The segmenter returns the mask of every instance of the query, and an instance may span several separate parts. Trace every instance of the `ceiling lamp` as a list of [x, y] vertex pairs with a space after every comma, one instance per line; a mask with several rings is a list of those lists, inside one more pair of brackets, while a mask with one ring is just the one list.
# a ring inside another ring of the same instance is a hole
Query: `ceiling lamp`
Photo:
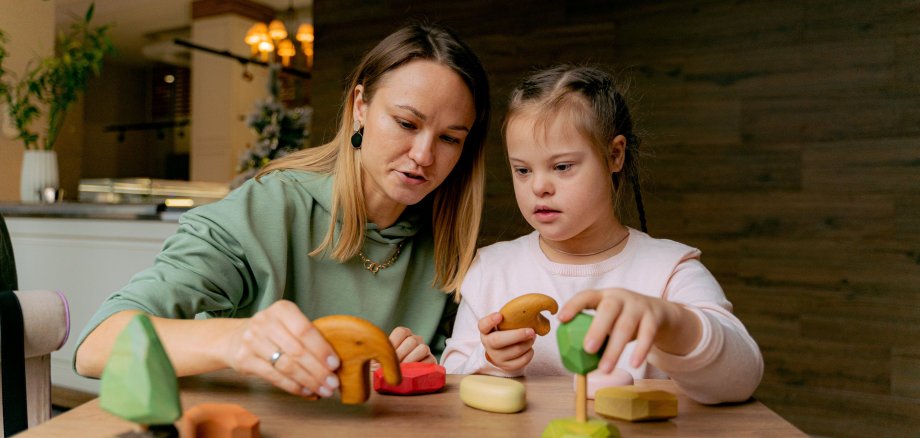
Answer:
[[[245, 43], [251, 47], [253, 56], [259, 55], [263, 62], [273, 62], [280, 58], [283, 66], [288, 67], [291, 59], [297, 54], [294, 44], [288, 37], [289, 33], [285, 21], [295, 22], [296, 14], [293, 7], [293, 0], [290, 1], [289, 8], [282, 16], [284, 20], [276, 18], [268, 24], [257, 22], [251, 26], [244, 38]], [[301, 43], [301, 47], [307, 58], [307, 70], [312, 69], [314, 32], [313, 24], [303, 23], [298, 26], [294, 38]]]

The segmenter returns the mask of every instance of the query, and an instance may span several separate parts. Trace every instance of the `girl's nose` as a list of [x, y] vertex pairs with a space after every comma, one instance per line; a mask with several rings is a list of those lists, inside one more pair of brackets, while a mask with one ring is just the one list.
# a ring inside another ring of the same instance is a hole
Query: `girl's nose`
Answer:
[[408, 155], [412, 160], [420, 166], [428, 166], [432, 164], [434, 160], [434, 143], [435, 139], [433, 135], [419, 134], [415, 138]]
[[541, 197], [553, 194], [554, 190], [551, 179], [547, 176], [540, 172], [534, 172], [532, 181], [534, 182], [532, 186], [534, 194]]

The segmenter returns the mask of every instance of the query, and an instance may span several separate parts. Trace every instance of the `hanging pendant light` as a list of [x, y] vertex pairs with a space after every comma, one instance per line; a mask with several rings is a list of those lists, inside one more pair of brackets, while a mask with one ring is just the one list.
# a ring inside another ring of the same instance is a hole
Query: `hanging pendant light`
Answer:
[[[288, 10], [281, 16], [285, 19], [276, 18], [267, 24], [258, 21], [250, 27], [244, 38], [245, 43], [251, 47], [253, 57], [259, 55], [261, 60], [265, 62], [272, 62], [279, 58], [284, 66], [289, 66], [292, 58], [296, 56], [296, 49], [292, 40], [287, 38], [290, 34], [284, 20], [289, 20], [293, 22], [296, 17], [296, 13], [293, 7], [293, 0], [290, 0]], [[301, 23], [293, 37], [300, 43], [307, 60], [307, 70], [312, 69], [313, 54], [314, 28], [311, 23]]]

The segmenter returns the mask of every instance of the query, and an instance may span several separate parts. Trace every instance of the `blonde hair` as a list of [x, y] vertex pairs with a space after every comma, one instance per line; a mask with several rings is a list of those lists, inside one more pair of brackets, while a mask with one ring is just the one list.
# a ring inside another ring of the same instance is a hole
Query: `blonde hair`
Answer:
[[[447, 292], [458, 291], [455, 299], [459, 300], [459, 286], [475, 255], [483, 205], [485, 179], [484, 160], [484, 145], [490, 117], [490, 102], [487, 76], [478, 59], [462, 41], [447, 29], [429, 24], [412, 24], [401, 28], [384, 39], [366, 54], [350, 77], [343, 104], [338, 131], [333, 140], [321, 146], [296, 152], [270, 163], [257, 175], [257, 179], [268, 173], [284, 169], [296, 169], [334, 175], [332, 214], [333, 219], [322, 243], [309, 254], [315, 256], [328, 252], [332, 259], [342, 262], [356, 256], [364, 243], [367, 214], [362, 185], [360, 163], [350, 143], [353, 127], [354, 90], [359, 85], [363, 86], [365, 101], [370, 102], [383, 78], [389, 72], [414, 60], [430, 60], [449, 67], [463, 79], [473, 95], [476, 118], [466, 139], [458, 162], [445, 180], [431, 195], [431, 218], [435, 255], [435, 275], [433, 285]], [[342, 219], [341, 228], [336, 240], [337, 217]]]
[[610, 147], [616, 136], [623, 135], [626, 140], [624, 163], [621, 170], [612, 174], [611, 181], [614, 206], [618, 219], [622, 220], [622, 205], [619, 201], [628, 195], [627, 184], [632, 186], [641, 229], [647, 231], [646, 221], [639, 180], [639, 152], [640, 139], [634, 132], [633, 121], [625, 99], [610, 74], [597, 68], [585, 66], [561, 65], [527, 75], [512, 92], [508, 110], [503, 125], [503, 132], [514, 118], [525, 113], [534, 116], [535, 125], [547, 129], [557, 117], [564, 117], [573, 124], [576, 130], [591, 141], [595, 153], [603, 162], [610, 154]]

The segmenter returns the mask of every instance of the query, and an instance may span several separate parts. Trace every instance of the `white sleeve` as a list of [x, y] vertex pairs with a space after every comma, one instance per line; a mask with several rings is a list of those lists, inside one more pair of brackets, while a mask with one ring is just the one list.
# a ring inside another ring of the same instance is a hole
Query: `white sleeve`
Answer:
[[688, 396], [699, 402], [709, 404], [747, 400], [758, 386], [763, 375], [763, 358], [757, 345], [740, 320], [731, 313], [732, 306], [712, 274], [694, 257], [683, 261], [677, 266], [666, 288], [665, 297], [668, 301], [684, 304], [701, 321], [702, 331], [700, 342], [690, 353], [681, 356], [669, 354], [655, 347], [650, 350], [648, 362], [668, 374]]
[[515, 374], [510, 374], [493, 365], [486, 359], [485, 350], [482, 344], [478, 327], [479, 320], [490, 312], [481, 305], [484, 301], [481, 297], [482, 291], [481, 287], [483, 272], [483, 266], [478, 255], [474, 260], [461, 285], [461, 300], [451, 336], [446, 342], [446, 346], [441, 358], [441, 364], [449, 374], [487, 374], [499, 376], [510, 377], [523, 375], [523, 370]]

